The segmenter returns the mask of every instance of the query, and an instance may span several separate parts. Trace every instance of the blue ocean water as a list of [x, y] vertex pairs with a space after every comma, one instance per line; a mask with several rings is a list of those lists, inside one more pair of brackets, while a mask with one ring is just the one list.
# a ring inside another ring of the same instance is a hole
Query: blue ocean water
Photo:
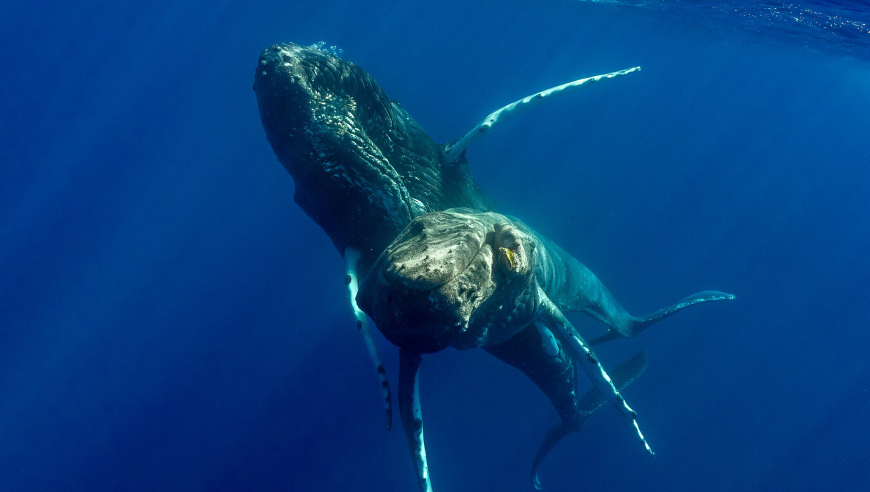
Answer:
[[[624, 392], [657, 456], [648, 458], [613, 410], [603, 409], [557, 447], [540, 470], [545, 490], [868, 490], [866, 451], [870, 436], [870, 332], [870, 9], [865, 2], [565, 2], [93, 2], [33, 2], [0, 5], [2, 55], [0, 205], [0, 491], [257, 490], [417, 490], [402, 430], [384, 431], [379, 389], [348, 307], [342, 260], [326, 236], [293, 202], [293, 183], [267, 144], [251, 88], [257, 55], [270, 44], [325, 42], [368, 71], [439, 142], [450, 141], [500, 105], [569, 80], [639, 65], [644, 70], [534, 109], [495, 130], [467, 151], [476, 180], [501, 211], [520, 217], [589, 266], [632, 313], [648, 312], [705, 288], [733, 292], [736, 301], [691, 308], [633, 338], [600, 346], [599, 356], [610, 368], [642, 347], [650, 368]], [[482, 352], [449, 350], [425, 357], [421, 382], [429, 462], [435, 491], [529, 491], [528, 470], [541, 438], [557, 417], [550, 404], [525, 376]], [[397, 350], [377, 336], [393, 383], [397, 378]], [[581, 315], [571, 315], [580, 332], [591, 338], [604, 328]]]

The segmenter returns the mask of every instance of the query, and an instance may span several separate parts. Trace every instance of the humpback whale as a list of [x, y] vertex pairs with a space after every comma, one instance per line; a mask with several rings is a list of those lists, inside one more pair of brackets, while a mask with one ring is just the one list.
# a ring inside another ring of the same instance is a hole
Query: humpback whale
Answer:
[[[266, 137], [279, 161], [295, 181], [294, 202], [325, 231], [345, 261], [351, 307], [381, 385], [388, 430], [392, 421], [392, 399], [386, 371], [368, 325], [367, 313], [385, 337], [400, 348], [399, 403], [403, 426], [413, 455], [421, 491], [431, 490], [422, 436], [422, 418], [417, 377], [422, 356], [450, 346], [460, 349], [480, 348], [526, 373], [544, 392], [559, 412], [560, 421], [547, 435], [533, 463], [532, 480], [538, 486], [535, 470], [545, 455], [567, 432], [576, 431], [594, 410], [608, 401], [623, 415], [648, 453], [653, 454], [638, 428], [636, 415], [618, 391], [642, 372], [646, 361], [641, 353], [609, 373], [601, 365], [590, 346], [624, 336], [635, 336], [648, 326], [681, 309], [700, 302], [733, 299], [731, 295], [713, 291], [702, 292], [647, 316], [631, 316], [589, 269], [518, 220], [492, 212], [493, 206], [474, 182], [465, 152], [472, 142], [505, 120], [542, 102], [590, 85], [640, 71], [637, 67], [581, 79], [541, 91], [496, 110], [459, 138], [437, 145], [399, 104], [389, 100], [370, 74], [354, 64], [319, 48], [286, 43], [264, 49], [257, 63], [253, 87]], [[563, 315], [579, 310], [608, 325], [608, 332], [587, 344]], [[594, 388], [581, 399], [574, 394], [578, 368], [594, 382]]]
[[[632, 427], [646, 450], [652, 453], [637, 424], [636, 415], [619, 392], [619, 386], [629, 383], [644, 366], [631, 360], [616, 381], [604, 369], [590, 347], [562, 313], [579, 310], [600, 319], [618, 319], [622, 328], [634, 333], [686, 307], [703, 302], [732, 299], [732, 295], [715, 291], [700, 292], [647, 316], [631, 316], [615, 303], [584, 265], [516, 218], [490, 212], [478, 214], [468, 209], [451, 209], [416, 217], [391, 245], [382, 253], [361, 286], [357, 302], [370, 315], [386, 338], [400, 348], [399, 407], [405, 429], [422, 490], [429, 490], [416, 374], [420, 366], [420, 355], [452, 347], [462, 349], [480, 348], [524, 372], [550, 399], [561, 419], [546, 438], [533, 467], [532, 482], [539, 486], [535, 471], [546, 453], [570, 431], [577, 431], [588, 416], [606, 401], [614, 405]], [[576, 397], [575, 369], [581, 369], [593, 383], [595, 391], [581, 400]], [[589, 284], [600, 290], [593, 297], [589, 293]]]

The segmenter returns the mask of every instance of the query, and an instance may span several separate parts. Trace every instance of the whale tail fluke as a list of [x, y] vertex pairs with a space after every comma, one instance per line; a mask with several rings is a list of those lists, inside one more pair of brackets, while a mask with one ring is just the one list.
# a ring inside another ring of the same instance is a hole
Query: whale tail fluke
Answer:
[[622, 337], [633, 337], [638, 335], [650, 326], [675, 313], [690, 306], [701, 303], [715, 301], [731, 300], [736, 299], [734, 295], [716, 291], [704, 291], [689, 296], [672, 305], [644, 316], [631, 317], [627, 322], [611, 329], [603, 335], [589, 341], [589, 345], [593, 346]]
[[[608, 402], [597, 387], [593, 387], [578, 401], [576, 417], [569, 421], [560, 421], [551, 428], [545, 436], [534, 459], [530, 475], [532, 485], [538, 490], [543, 490], [537, 473], [539, 466], [555, 445], [571, 432], [581, 432], [583, 423], [598, 409]], [[621, 390], [640, 376], [647, 367], [645, 352], [641, 351], [609, 373], [616, 389]]]

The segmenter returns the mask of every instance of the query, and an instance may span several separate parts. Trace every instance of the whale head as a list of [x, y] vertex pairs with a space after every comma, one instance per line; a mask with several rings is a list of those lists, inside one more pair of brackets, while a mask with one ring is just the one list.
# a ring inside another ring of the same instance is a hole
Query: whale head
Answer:
[[295, 181], [295, 202], [329, 235], [339, 252], [352, 245], [374, 259], [414, 217], [432, 211], [458, 206], [471, 206], [483, 210], [489, 204], [471, 180], [467, 160], [446, 169], [440, 165], [440, 148], [398, 103], [391, 102], [370, 74], [353, 63], [316, 48], [289, 43], [270, 46], [261, 53], [255, 73], [254, 88], [263, 126], [274, 153]]
[[451, 346], [461, 350], [499, 344], [516, 334], [531, 321], [536, 309], [536, 294], [534, 268], [535, 241], [532, 236], [515, 226], [504, 216], [493, 213], [474, 213], [465, 209], [453, 209], [446, 211], [427, 214], [414, 219], [378, 259], [361, 286], [357, 300], [361, 308], [369, 314], [385, 337], [400, 348], [419, 353], [432, 353]]

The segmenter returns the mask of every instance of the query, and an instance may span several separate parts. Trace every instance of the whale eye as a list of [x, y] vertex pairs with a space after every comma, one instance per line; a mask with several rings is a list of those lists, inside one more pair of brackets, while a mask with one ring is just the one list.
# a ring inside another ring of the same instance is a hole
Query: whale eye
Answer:
[[418, 235], [423, 231], [424, 227], [422, 223], [418, 221], [419, 222], [413, 222], [410, 226], [409, 231], [410, 235], [414, 236]]

